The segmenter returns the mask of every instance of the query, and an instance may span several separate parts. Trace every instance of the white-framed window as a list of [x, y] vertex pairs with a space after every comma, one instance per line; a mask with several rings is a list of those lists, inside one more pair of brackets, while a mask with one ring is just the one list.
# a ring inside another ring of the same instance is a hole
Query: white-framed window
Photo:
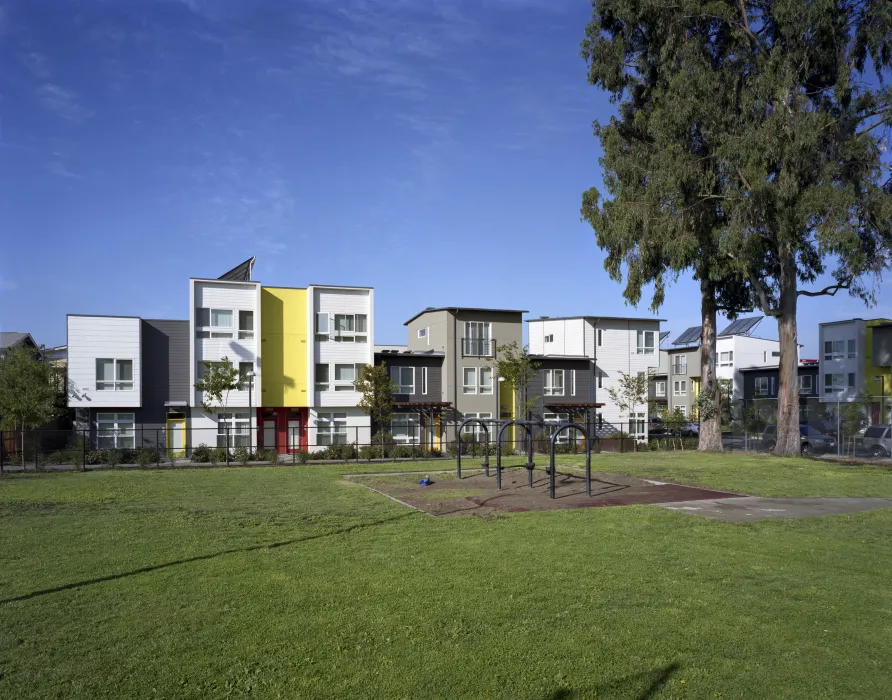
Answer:
[[391, 377], [397, 386], [393, 389], [395, 394], [406, 394], [411, 395], [415, 393], [415, 367], [399, 367], [393, 366], [390, 370]]
[[333, 341], [338, 342], [362, 343], [367, 342], [367, 316], [364, 314], [335, 314], [333, 325]]
[[330, 365], [326, 364], [316, 364], [315, 369], [315, 391], [328, 391], [330, 387]]
[[755, 377], [754, 382], [754, 396], [769, 396], [769, 377]]
[[425, 338], [427, 335], [427, 329], [428, 328], [424, 327], [423, 328], [419, 328], [417, 332], [417, 337], [420, 338]]
[[315, 341], [326, 342], [330, 340], [330, 334], [331, 324], [330, 315], [326, 312], [317, 312], [315, 316]]
[[686, 416], [687, 407], [684, 405], [682, 405], [677, 407], [679, 411], [682, 416]]
[[570, 371], [570, 395], [575, 397], [576, 393], [576, 369]]
[[421, 429], [419, 415], [416, 413], [396, 413], [392, 415], [391, 424], [391, 432], [394, 442], [402, 444], [420, 444], [421, 438]]
[[552, 334], [547, 334], [549, 335], [545, 335], [544, 340], [545, 343], [550, 343], [554, 342], [554, 335]]
[[548, 369], [544, 371], [544, 396], [564, 396], [564, 369]]
[[771, 378], [770, 376], [770, 395], [772, 396], [776, 396], [776, 377], [772, 376]]
[[427, 395], [428, 391], [428, 367], [421, 367], [421, 391], [422, 395]]
[[493, 394], [493, 369], [490, 367], [481, 367], [479, 371], [480, 386], [479, 387], [479, 393], [489, 395]]
[[850, 359], [856, 358], [857, 354], [856, 349], [856, 339], [848, 339], [847, 342], [847, 357]]
[[217, 447], [227, 447], [227, 432], [228, 436], [229, 447], [246, 447], [250, 446], [250, 414], [246, 412], [231, 413], [227, 412], [217, 414]]
[[849, 389], [854, 389], [855, 387], [855, 373], [848, 373], [848, 381], [847, 385]]
[[[200, 307], [196, 309], [196, 338], [210, 338], [229, 339], [233, 338], [234, 330], [234, 310], [228, 309], [204, 308]], [[251, 322], [253, 330], [253, 317]]]
[[673, 394], [676, 396], [687, 396], [687, 384], [686, 380], [675, 380], [673, 386]]
[[602, 346], [602, 342], [603, 338], [602, 333], [602, 329], [598, 328], [597, 331], [597, 346], [600, 347]]
[[[559, 424], [569, 422], [569, 413], [557, 413], [545, 412], [543, 415], [543, 420], [547, 427], [549, 436], [553, 435], [556, 428]], [[569, 444], [571, 439], [576, 431], [570, 429], [559, 435], [555, 444]]]
[[463, 370], [463, 394], [477, 394], [477, 368], [471, 367], [465, 367]]
[[656, 331], [639, 331], [637, 333], [637, 354], [651, 355], [654, 354], [656, 345]]
[[842, 340], [837, 341], [825, 341], [824, 346], [824, 357], [825, 361], [832, 360], [840, 360], [845, 358], [846, 341]]
[[687, 373], [687, 355], [678, 355], [673, 358], [673, 374], [679, 374], [679, 375]]
[[99, 449], [131, 449], [135, 447], [135, 413], [98, 413], [96, 418], [97, 432], [97, 445]]
[[655, 381], [655, 395], [658, 397], [666, 397], [666, 381]]
[[335, 444], [347, 444], [347, 416], [346, 412], [332, 412], [330, 413], [318, 413], [316, 422], [317, 428], [317, 445], [322, 446], [327, 446]]
[[249, 310], [241, 310], [238, 312], [239, 316], [239, 322], [238, 339], [254, 339], [254, 312]]
[[491, 330], [491, 324], [488, 322], [465, 321], [465, 329], [464, 346], [463, 350], [465, 356], [487, 357], [492, 355]]
[[96, 391], [130, 391], [134, 389], [133, 376], [133, 360], [129, 359], [97, 358], [96, 363]]
[[254, 369], [254, 364], [251, 362], [239, 362], [238, 367], [240, 382], [239, 390], [247, 391], [249, 384], [249, 373], [252, 373], [251, 380], [251, 385], [253, 390], [253, 383], [254, 379], [253, 375]]
[[733, 365], [733, 351], [719, 352], [719, 366], [729, 367]]
[[646, 439], [646, 435], [647, 417], [645, 412], [633, 412], [630, 414], [629, 433], [631, 437], [637, 440], [642, 440]]
[[812, 375], [800, 375], [798, 379], [799, 383], [799, 390], [800, 394], [811, 394], [813, 390]]
[[355, 391], [354, 383], [357, 376], [359, 366], [355, 364], [335, 364], [334, 391]]
[[824, 375], [824, 389], [825, 393], [833, 393], [841, 391], [845, 389], [846, 376], [842, 373], [829, 373]]
[[[465, 427], [462, 431], [462, 434], [467, 434], [474, 435], [477, 441], [483, 442], [486, 436], [486, 432], [481, 425], [476, 423]], [[489, 422], [492, 418], [492, 412], [467, 412], [463, 414], [465, 419], [475, 418]], [[490, 433], [490, 440], [494, 442], [495, 436], [492, 432], [494, 428], [487, 423]]]

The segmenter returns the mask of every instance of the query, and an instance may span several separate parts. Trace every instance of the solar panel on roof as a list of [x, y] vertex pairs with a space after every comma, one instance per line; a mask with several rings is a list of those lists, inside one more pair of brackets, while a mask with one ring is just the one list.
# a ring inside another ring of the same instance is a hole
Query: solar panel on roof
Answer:
[[699, 341], [702, 333], [702, 326], [698, 326], [696, 327], [691, 327], [687, 329], [673, 341], [672, 345], [684, 345]]
[[738, 319], [734, 321], [721, 332], [717, 335], [721, 336], [744, 335], [749, 333], [760, 323], [763, 318], [761, 315], [757, 317], [754, 317]]

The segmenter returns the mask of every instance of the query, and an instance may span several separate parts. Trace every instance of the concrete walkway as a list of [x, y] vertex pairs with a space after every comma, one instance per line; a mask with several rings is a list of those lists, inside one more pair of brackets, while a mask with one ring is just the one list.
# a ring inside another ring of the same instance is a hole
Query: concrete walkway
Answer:
[[801, 518], [828, 515], [857, 513], [892, 507], [892, 498], [768, 498], [748, 496], [663, 503], [659, 505], [668, 509], [728, 522], [742, 522], [788, 518]]

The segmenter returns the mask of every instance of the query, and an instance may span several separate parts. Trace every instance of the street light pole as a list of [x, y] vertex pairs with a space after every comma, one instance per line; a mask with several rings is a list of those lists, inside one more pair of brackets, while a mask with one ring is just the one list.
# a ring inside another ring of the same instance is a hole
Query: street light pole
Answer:
[[252, 399], [253, 381], [255, 374], [252, 369], [245, 374], [248, 380], [249, 404], [249, 451], [253, 451], [254, 445], [254, 415], [252, 403]]
[[874, 381], [878, 380], [881, 381], [881, 390], [880, 413], [880, 423], [886, 423], [886, 416], [884, 408], [885, 398], [885, 375], [879, 375], [874, 377]]

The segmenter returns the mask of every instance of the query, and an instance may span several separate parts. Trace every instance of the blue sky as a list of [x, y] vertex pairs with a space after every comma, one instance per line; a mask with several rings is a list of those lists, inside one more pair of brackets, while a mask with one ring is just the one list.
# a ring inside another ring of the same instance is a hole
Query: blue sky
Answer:
[[[30, 331], [41, 344], [65, 343], [65, 313], [123, 314], [155, 318], [188, 318], [188, 277], [215, 276], [256, 254], [255, 278], [272, 285], [299, 286], [315, 283], [375, 286], [377, 342], [406, 342], [403, 322], [424, 306], [463, 305], [530, 309], [531, 315], [648, 315], [646, 300], [638, 310], [624, 305], [620, 286], [608, 279], [591, 229], [579, 220], [580, 193], [591, 184], [601, 188], [598, 146], [590, 122], [608, 117], [613, 105], [588, 83], [578, 48], [589, 13], [588, 2], [555, 0], [414, 1], [406, 0], [76, 0], [0, 0], [0, 330]], [[807, 356], [814, 356], [818, 321], [892, 314], [887, 295], [874, 310], [846, 297], [801, 301], [800, 334]], [[673, 334], [699, 322], [698, 287], [686, 276], [671, 288], [660, 314]], [[775, 322], [765, 319], [759, 334], [776, 338]]]

